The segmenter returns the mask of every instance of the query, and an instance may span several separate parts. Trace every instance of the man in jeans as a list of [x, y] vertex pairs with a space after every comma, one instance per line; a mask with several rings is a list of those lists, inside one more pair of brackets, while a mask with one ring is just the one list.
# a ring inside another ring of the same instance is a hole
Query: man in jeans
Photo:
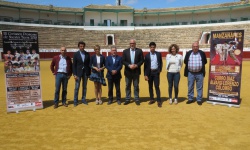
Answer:
[[186, 103], [186, 104], [190, 104], [194, 102], [194, 85], [196, 81], [197, 99], [196, 97], [197, 103], [198, 105], [202, 105], [203, 89], [203, 82], [205, 75], [205, 65], [207, 62], [206, 56], [204, 52], [201, 50], [199, 50], [199, 44], [198, 42], [194, 42], [192, 45], [192, 50], [191, 50], [188, 52], [187, 53], [184, 60], [185, 65], [184, 76], [188, 77], [188, 100]]
[[66, 103], [67, 89], [68, 79], [71, 77], [72, 73], [72, 65], [71, 58], [68, 56], [66, 56], [66, 49], [65, 47], [61, 47], [60, 51], [61, 53], [60, 55], [54, 56], [50, 66], [50, 68], [52, 72], [55, 77], [56, 82], [55, 83], [55, 90], [54, 103], [54, 107], [55, 109], [58, 108], [59, 98], [60, 88], [62, 84], [62, 105], [66, 107], [68, 107], [68, 105]]
[[73, 73], [75, 81], [74, 99], [74, 106], [76, 107], [78, 104], [78, 94], [81, 81], [82, 79], [82, 97], [81, 99], [83, 104], [88, 105], [87, 101], [86, 101], [87, 83], [88, 77], [90, 74], [90, 69], [89, 65], [90, 61], [90, 57], [89, 53], [84, 50], [85, 46], [85, 43], [82, 41], [81, 40], [78, 44], [79, 51], [75, 52], [73, 58]]

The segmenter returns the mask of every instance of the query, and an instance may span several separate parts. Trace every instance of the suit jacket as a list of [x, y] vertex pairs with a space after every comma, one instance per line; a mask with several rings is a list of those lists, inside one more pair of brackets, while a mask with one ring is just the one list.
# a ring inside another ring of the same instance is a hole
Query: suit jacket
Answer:
[[[115, 63], [113, 65], [113, 61], [112, 56], [108, 56], [106, 59], [105, 64], [106, 69], [107, 67], [107, 71], [106, 78], [111, 79], [120, 79], [121, 77], [122, 62], [122, 58], [121, 57], [117, 55], [115, 59]], [[114, 75], [112, 75], [112, 70], [116, 70], [118, 72]]]
[[135, 64], [139, 67], [133, 70], [129, 68], [129, 66], [131, 63], [130, 52], [130, 48], [123, 50], [122, 62], [125, 67], [124, 71], [124, 75], [128, 77], [131, 77], [135, 75], [140, 75], [141, 73], [141, 68], [140, 68], [144, 61], [144, 58], [142, 50], [138, 48], [135, 49], [135, 55], [134, 64]]
[[[150, 53], [148, 53], [147, 55], [146, 53], [144, 64], [144, 76], [149, 76], [151, 72], [151, 60]], [[160, 52], [155, 51], [155, 52], [157, 59], [158, 64], [158, 68], [157, 72], [160, 73], [162, 70], [162, 56]]]
[[[60, 55], [56, 55], [58, 56], [54, 56], [51, 63], [50, 68], [53, 74], [56, 75], [57, 73], [57, 71], [59, 67]], [[72, 62], [70, 57], [68, 56], [66, 56], [66, 61], [67, 65], [66, 69], [67, 71], [67, 75], [70, 76], [72, 75]]]
[[83, 63], [81, 55], [80, 52], [80, 50], [78, 51], [75, 53], [74, 52], [73, 61], [73, 75], [76, 76], [81, 77], [83, 75], [83, 71], [85, 71], [86, 75], [89, 76], [90, 74], [90, 70], [91, 72], [89, 65], [90, 61], [90, 57], [89, 53], [84, 50], [85, 58]]
[[[199, 55], [200, 54], [202, 62], [202, 68], [200, 72], [203, 73], [204, 78], [205, 76], [205, 65], [207, 62], [206, 56], [204, 52], [202, 50], [198, 50]], [[187, 52], [185, 56], [184, 63], [185, 63], [184, 76], [187, 77], [188, 75], [189, 70], [188, 69], [188, 64], [189, 58], [191, 54], [193, 51], [191, 50]]]
[[[95, 54], [91, 56], [89, 66], [92, 70], [93, 73], [97, 73], [98, 72], [94, 69], [93, 68], [93, 67], [97, 67], [97, 58]], [[102, 55], [100, 55], [100, 67], [101, 69], [104, 65], [105, 67], [105, 57]], [[105, 70], [100, 71], [103, 73], [104, 71]]]

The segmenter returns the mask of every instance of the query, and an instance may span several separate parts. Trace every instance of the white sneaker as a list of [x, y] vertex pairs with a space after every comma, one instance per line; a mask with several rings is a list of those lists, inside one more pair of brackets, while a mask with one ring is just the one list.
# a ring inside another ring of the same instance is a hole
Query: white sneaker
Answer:
[[178, 100], [176, 99], [174, 99], [174, 104], [178, 104]]
[[103, 100], [99, 100], [99, 103], [101, 106], [103, 102], [101, 101]]
[[171, 97], [169, 100], [169, 104], [171, 105], [173, 103]]
[[99, 105], [99, 101], [100, 100], [96, 99], [96, 105]]

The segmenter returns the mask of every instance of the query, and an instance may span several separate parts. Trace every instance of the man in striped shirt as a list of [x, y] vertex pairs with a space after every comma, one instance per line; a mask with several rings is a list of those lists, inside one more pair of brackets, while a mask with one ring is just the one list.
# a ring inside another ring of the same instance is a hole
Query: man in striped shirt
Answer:
[[192, 45], [192, 50], [191, 50], [188, 52], [187, 53], [184, 60], [185, 65], [184, 76], [188, 77], [188, 101], [185, 103], [190, 104], [194, 102], [194, 84], [196, 83], [197, 96], [196, 100], [198, 105], [202, 105], [203, 89], [203, 82], [205, 75], [205, 65], [207, 62], [206, 56], [204, 52], [201, 50], [199, 50], [199, 44], [198, 42], [194, 42]]

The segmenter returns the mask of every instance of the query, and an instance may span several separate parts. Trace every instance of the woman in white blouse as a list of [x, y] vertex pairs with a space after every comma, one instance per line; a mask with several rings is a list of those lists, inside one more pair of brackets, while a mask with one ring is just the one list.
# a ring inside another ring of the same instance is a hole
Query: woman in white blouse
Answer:
[[180, 78], [180, 72], [183, 62], [183, 60], [182, 55], [178, 54], [179, 48], [180, 47], [176, 44], [171, 44], [173, 45], [170, 45], [168, 50], [169, 52], [170, 53], [166, 55], [166, 68], [168, 72], [167, 73], [168, 85], [169, 85], [168, 89], [169, 95], [169, 104], [171, 104], [173, 103], [172, 94], [172, 90], [174, 84], [174, 94], [175, 92], [174, 103], [177, 104], [178, 102], [178, 96], [179, 88], [178, 90]]

